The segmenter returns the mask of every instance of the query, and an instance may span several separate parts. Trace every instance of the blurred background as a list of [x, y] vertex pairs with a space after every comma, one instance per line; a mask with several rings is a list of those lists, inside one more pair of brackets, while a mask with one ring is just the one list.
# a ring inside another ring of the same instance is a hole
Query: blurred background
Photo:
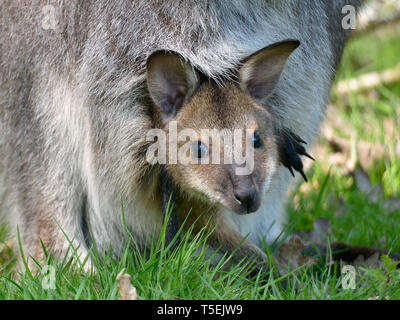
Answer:
[[289, 200], [289, 227], [305, 236], [317, 237], [316, 231], [329, 235], [330, 241], [341, 241], [349, 244], [374, 246], [400, 252], [400, 94], [400, 0], [369, 0], [359, 15], [356, 28], [353, 32], [346, 48], [331, 94], [331, 100], [327, 108], [327, 117], [321, 129], [321, 138], [311, 153], [316, 159], [315, 163], [307, 162], [308, 175], [311, 179], [311, 183], [299, 185]]

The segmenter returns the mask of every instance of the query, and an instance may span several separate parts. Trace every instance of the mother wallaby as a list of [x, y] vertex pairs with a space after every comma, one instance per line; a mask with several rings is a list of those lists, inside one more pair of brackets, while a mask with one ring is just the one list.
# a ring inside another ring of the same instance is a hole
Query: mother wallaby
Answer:
[[[361, 0], [250, 0], [165, 1], [143, 0], [59, 0], [52, 3], [46, 0], [2, 0], [0, 11], [0, 176], [1, 212], [10, 219], [13, 231], [19, 225], [26, 254], [38, 257], [42, 251], [41, 241], [54, 252], [64, 253], [69, 245], [65, 232], [84, 257], [94, 237], [99, 248], [118, 248], [124, 237], [121, 209], [121, 198], [124, 204], [126, 224], [139, 244], [147, 245], [162, 223], [159, 195], [152, 191], [157, 184], [159, 171], [146, 161], [143, 139], [149, 129], [154, 127], [153, 108], [146, 81], [146, 62], [151, 54], [160, 50], [170, 50], [178, 54], [205, 77], [223, 85], [233, 79], [242, 62], [260, 49], [287, 39], [296, 39], [302, 44], [292, 53], [272, 94], [268, 96], [268, 110], [273, 119], [277, 135], [289, 133], [309, 143], [313, 142], [323, 117], [331, 83], [348, 33], [342, 26], [342, 7], [349, 4], [357, 7]], [[291, 179], [290, 171], [282, 164], [276, 170], [256, 212], [241, 216], [227, 209], [222, 213], [227, 224], [254, 244], [261, 246], [264, 238], [269, 244], [281, 233], [285, 219], [284, 201]]]

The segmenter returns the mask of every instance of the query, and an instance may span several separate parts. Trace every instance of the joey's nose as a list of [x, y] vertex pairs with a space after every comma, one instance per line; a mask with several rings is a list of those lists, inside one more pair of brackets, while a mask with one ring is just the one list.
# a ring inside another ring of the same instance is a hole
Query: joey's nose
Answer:
[[255, 189], [251, 188], [251, 189], [242, 190], [238, 190], [234, 191], [234, 195], [235, 195], [237, 201], [240, 202], [242, 208], [244, 212], [245, 213], [249, 213], [257, 211], [260, 205], [260, 197], [258, 193]]

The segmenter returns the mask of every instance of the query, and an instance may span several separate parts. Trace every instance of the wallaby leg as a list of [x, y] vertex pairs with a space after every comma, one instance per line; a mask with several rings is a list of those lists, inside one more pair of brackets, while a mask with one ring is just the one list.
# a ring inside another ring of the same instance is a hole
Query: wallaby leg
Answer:
[[[85, 234], [85, 214], [86, 206], [84, 197], [73, 199], [77, 202], [62, 203], [52, 202], [42, 197], [41, 202], [48, 205], [38, 206], [34, 208], [30, 207], [25, 212], [18, 228], [20, 236], [22, 248], [17, 248], [21, 258], [24, 253], [25, 261], [20, 260], [20, 266], [24, 267], [26, 262], [30, 269], [36, 269], [36, 264], [33, 259], [43, 265], [46, 261], [45, 251], [57, 258], [62, 259], [66, 256], [69, 257], [75, 257], [82, 262], [87, 258], [88, 250], [86, 245], [89, 240], [89, 233]], [[91, 269], [91, 264], [89, 259], [82, 268], [85, 270]]]

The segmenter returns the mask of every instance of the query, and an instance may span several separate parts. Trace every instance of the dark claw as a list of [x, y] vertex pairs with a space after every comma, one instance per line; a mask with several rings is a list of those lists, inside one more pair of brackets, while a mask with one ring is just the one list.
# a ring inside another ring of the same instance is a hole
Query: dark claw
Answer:
[[[312, 156], [308, 154], [303, 146], [299, 144], [295, 144], [294, 147], [297, 153], [301, 155], [303, 155], [311, 159], [311, 160], [315, 160]], [[303, 143], [302, 141], [301, 143]]]
[[293, 138], [298, 142], [304, 144], [308, 145], [307, 144], [307, 142], [302, 139], [297, 135], [291, 132], [290, 134], [292, 135], [292, 139]]
[[303, 154], [301, 155], [303, 155], [314, 161], [316, 160], [310, 155], [306, 152]]
[[295, 134], [288, 130], [282, 130], [277, 133], [279, 152], [280, 161], [291, 173], [294, 177], [293, 169], [300, 173], [304, 180], [308, 183], [308, 180], [304, 172], [303, 168], [303, 164], [300, 156], [306, 156], [312, 160], [316, 160], [312, 156], [307, 153], [305, 148], [300, 144], [306, 144], [305, 141]]
[[308, 182], [308, 180], [303, 170], [299, 170], [300, 173], [305, 181], [306, 182]]
[[289, 170], [293, 177], [295, 177], [295, 175], [291, 166], [289, 165], [290, 166], [286, 166]]

